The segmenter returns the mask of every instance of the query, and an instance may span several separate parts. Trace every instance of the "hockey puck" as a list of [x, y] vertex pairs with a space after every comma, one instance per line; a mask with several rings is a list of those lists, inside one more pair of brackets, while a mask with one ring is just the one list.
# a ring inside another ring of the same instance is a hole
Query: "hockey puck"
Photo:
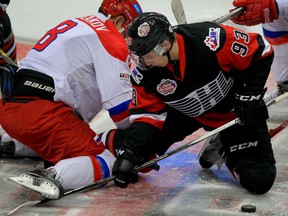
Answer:
[[241, 208], [241, 212], [252, 213], [256, 212], [256, 206], [252, 205], [242, 205]]

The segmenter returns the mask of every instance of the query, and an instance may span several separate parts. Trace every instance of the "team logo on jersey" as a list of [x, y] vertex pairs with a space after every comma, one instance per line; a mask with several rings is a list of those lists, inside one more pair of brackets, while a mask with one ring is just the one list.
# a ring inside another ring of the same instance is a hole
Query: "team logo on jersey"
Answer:
[[120, 73], [120, 80], [129, 81], [130, 79], [130, 75], [126, 73]]
[[177, 87], [177, 83], [173, 80], [167, 79], [162, 79], [160, 84], [157, 85], [157, 91], [161, 94], [166, 96], [170, 94], [173, 94], [175, 91]]
[[209, 28], [209, 37], [208, 35], [204, 41], [204, 43], [211, 49], [209, 50], [215, 51], [216, 51], [216, 50], [219, 46], [220, 32], [220, 28]]
[[139, 37], [145, 37], [149, 34], [150, 30], [150, 27], [148, 23], [146, 22], [145, 22], [139, 26], [138, 29], [138, 33]]
[[143, 78], [143, 75], [138, 71], [136, 67], [132, 70], [132, 77], [134, 81], [138, 84], [140, 83]]

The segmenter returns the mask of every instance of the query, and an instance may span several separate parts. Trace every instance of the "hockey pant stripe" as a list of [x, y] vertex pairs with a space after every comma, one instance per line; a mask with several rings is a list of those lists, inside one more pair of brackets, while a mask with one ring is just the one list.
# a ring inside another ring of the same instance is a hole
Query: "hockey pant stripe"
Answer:
[[110, 171], [108, 166], [106, 162], [102, 157], [98, 156], [96, 156], [96, 160], [97, 159], [99, 163], [101, 168], [102, 178], [105, 178], [110, 177]]
[[91, 156], [89, 156], [91, 159], [93, 165], [94, 173], [94, 182], [96, 182], [102, 179], [110, 176], [109, 171], [109, 169], [104, 159], [100, 157], [96, 156], [95, 157]]

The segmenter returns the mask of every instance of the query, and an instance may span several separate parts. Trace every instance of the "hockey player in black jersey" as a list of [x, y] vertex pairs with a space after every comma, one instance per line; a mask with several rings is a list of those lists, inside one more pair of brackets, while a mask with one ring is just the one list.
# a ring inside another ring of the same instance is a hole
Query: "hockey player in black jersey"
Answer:
[[200, 128], [207, 130], [212, 130], [238, 117], [240, 118], [241, 124], [233, 126], [225, 130], [208, 142], [201, 151], [199, 158], [200, 165], [204, 168], [209, 168], [214, 164], [224, 162], [235, 178], [239, 180], [242, 187], [255, 194], [263, 194], [269, 191], [273, 184], [276, 176], [275, 161], [267, 126], [268, 110], [262, 98], [265, 92], [264, 88], [273, 58], [273, 48], [258, 33], [249, 33], [233, 27], [207, 22], [179, 25], [173, 28], [165, 16], [155, 12], [147, 12], [138, 16], [132, 23], [128, 31], [126, 39], [133, 59], [137, 66], [132, 73], [131, 81], [133, 85], [133, 99], [130, 105], [130, 118], [132, 122], [132, 127], [125, 131], [115, 130], [105, 133], [102, 137], [108, 148], [118, 156], [113, 167], [113, 173], [116, 177], [114, 182], [118, 186], [124, 188], [130, 183], [137, 181], [137, 173], [133, 172], [136, 165], [142, 163], [146, 157], [154, 153], [161, 155], [175, 142], [183, 139]]

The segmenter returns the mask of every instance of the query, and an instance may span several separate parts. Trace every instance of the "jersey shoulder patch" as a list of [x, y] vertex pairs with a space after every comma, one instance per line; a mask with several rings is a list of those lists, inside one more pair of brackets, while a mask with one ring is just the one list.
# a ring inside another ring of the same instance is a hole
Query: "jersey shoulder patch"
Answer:
[[132, 76], [132, 83], [134, 80], [134, 84], [139, 85], [140, 83], [143, 79], [143, 74], [139, 71], [137, 67], [133, 67], [135, 68], [132, 70], [131, 78]]

